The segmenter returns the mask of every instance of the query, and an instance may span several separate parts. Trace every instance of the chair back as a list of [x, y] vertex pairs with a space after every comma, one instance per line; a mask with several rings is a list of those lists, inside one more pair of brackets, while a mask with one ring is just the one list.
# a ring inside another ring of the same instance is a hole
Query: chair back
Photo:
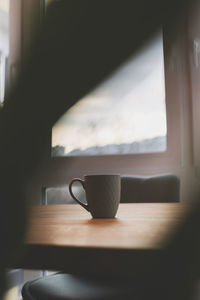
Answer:
[[121, 203], [148, 203], [157, 202], [155, 203], [164, 202], [179, 202], [180, 194], [180, 180], [176, 175], [172, 174], [159, 174], [161, 175], [149, 176], [141, 176], [125, 175], [121, 176]]

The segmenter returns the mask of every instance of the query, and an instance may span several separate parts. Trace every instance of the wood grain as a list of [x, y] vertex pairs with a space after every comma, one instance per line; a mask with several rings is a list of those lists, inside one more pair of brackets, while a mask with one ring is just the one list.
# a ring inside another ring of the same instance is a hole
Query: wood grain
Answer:
[[78, 205], [60, 205], [40, 207], [33, 207], [31, 211], [29, 226], [25, 243], [31, 245], [49, 245], [83, 247], [92, 247], [132, 249], [160, 249], [173, 228], [179, 223], [189, 208], [188, 204], [173, 203], [161, 204], [121, 204], [118, 211], [116, 219], [95, 219], [91, 218], [90, 214]]
[[175, 230], [182, 222], [193, 206], [187, 203], [158, 203], [140, 204], [137, 203], [133, 204], [120, 204], [116, 219], [92, 219], [89, 213], [78, 205], [66, 205], [36, 206], [30, 208], [29, 224], [25, 241], [24, 254], [17, 266], [23, 268], [40, 269], [63, 270], [68, 272], [77, 273], [82, 272], [100, 274], [120, 274], [132, 272], [132, 270], [141, 270], [149, 264], [149, 268], [159, 260], [162, 255], [162, 251], [168, 240]]

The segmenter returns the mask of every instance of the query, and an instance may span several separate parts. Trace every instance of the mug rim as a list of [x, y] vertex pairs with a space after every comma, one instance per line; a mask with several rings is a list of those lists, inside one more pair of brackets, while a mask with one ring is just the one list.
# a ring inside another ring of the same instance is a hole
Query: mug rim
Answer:
[[118, 177], [119, 176], [120, 178], [120, 174], [112, 173], [114, 174], [90, 174], [84, 175], [84, 178], [89, 177], [106, 177], [117, 176]]

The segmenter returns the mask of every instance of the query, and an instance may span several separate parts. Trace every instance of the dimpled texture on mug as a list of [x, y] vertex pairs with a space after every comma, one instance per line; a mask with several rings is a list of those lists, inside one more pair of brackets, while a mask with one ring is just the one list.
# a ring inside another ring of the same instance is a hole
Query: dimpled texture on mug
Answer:
[[108, 178], [99, 178], [99, 180], [91, 178], [89, 183], [92, 183], [93, 187], [87, 191], [87, 196], [89, 207], [90, 207], [92, 216], [98, 218], [113, 218], [116, 214], [118, 207], [120, 199], [120, 178], [116, 176], [117, 177]]

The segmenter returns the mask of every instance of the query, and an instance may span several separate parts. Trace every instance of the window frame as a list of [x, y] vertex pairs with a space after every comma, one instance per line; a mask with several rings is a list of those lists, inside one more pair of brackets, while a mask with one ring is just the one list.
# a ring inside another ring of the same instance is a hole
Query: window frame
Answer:
[[[136, 174], [150, 174], [174, 171], [176, 173], [181, 169], [184, 160], [183, 145], [185, 141], [185, 125], [183, 120], [184, 116], [184, 106], [185, 99], [183, 85], [184, 70], [180, 68], [181, 62], [184, 58], [183, 35], [175, 41], [170, 49], [168, 46], [171, 41], [166, 28], [163, 25], [164, 58], [166, 109], [167, 131], [167, 150], [164, 152], [112, 155], [86, 156], [75, 156], [51, 157], [49, 165], [40, 170], [38, 177], [36, 181], [38, 185], [51, 186], [56, 186], [66, 184], [72, 177], [79, 176], [90, 173], [113, 173]], [[14, 59], [11, 56], [10, 63], [10, 70], [12, 65], [16, 65], [16, 61], [27, 53], [30, 42], [30, 35], [27, 35], [27, 32], [33, 33], [33, 28], [41, 22], [41, 7], [45, 0], [19, 0], [18, 7], [19, 12], [17, 21], [21, 26], [15, 26], [11, 33], [12, 46], [16, 44], [18, 46], [20, 55], [17, 57], [15, 51], [16, 47], [12, 47], [12, 51]], [[38, 18], [30, 19], [30, 13], [33, 6], [37, 14]], [[49, 135], [49, 149], [47, 155], [50, 159], [51, 151], [51, 135]], [[13, 3], [13, 7], [17, 5], [15, 0], [9, 0]], [[23, 65], [25, 59], [21, 60], [19, 65]], [[13, 23], [16, 22], [16, 18], [11, 18]], [[26, 24], [26, 31], [23, 29]], [[22, 28], [21, 32], [18, 28]]]
[[[99, 172], [119, 172], [122, 170], [129, 172], [135, 170], [153, 169], [164, 168], [170, 165], [176, 166], [180, 166], [181, 162], [181, 113], [182, 107], [180, 89], [175, 87], [179, 86], [180, 82], [180, 74], [177, 66], [178, 62], [174, 52], [165, 51], [165, 47], [168, 42], [167, 36], [164, 32], [163, 37], [165, 76], [166, 111], [167, 131], [167, 150], [163, 152], [147, 153], [118, 154], [96, 155], [73, 156], [51, 157], [51, 162], [52, 168], [61, 170], [69, 166], [73, 165], [73, 170], [77, 169], [80, 174]], [[178, 45], [177, 43], [176, 48], [178, 54]]]

